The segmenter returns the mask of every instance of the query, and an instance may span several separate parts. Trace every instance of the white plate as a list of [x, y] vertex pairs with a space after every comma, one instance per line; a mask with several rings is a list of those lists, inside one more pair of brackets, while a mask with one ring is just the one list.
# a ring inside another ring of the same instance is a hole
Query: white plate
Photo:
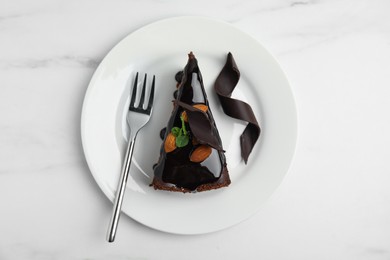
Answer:
[[[271, 54], [254, 39], [227, 23], [199, 17], [179, 17], [159, 21], [146, 26], [130, 34], [112, 49], [100, 64], [92, 78], [85, 97], [82, 114], [82, 142], [87, 162], [97, 183], [107, 197], [113, 202], [126, 142], [124, 137], [128, 131], [124, 122], [130, 87], [136, 72], [156, 75], [156, 97], [154, 110], [151, 120], [138, 136], [131, 170], [122, 209], [128, 216], [145, 225], [158, 230], [179, 234], [200, 234], [224, 229], [240, 222], [257, 212], [279, 185], [288, 170], [295, 149], [297, 133], [297, 119], [294, 99], [285, 75]], [[185, 66], [190, 50], [196, 55], [203, 77], [210, 104], [226, 151], [227, 161], [232, 183], [229, 187], [207, 192], [186, 194], [154, 190], [150, 185], [153, 175], [152, 166], [158, 159], [161, 142], [159, 132], [166, 124], [172, 108], [172, 94], [175, 89], [174, 74]], [[261, 137], [250, 156], [248, 165], [243, 164], [239, 156], [239, 136], [245, 124], [224, 115], [213, 89], [213, 83], [224, 64], [228, 51], [232, 53], [241, 72], [241, 77], [233, 96], [248, 102], [252, 107], [262, 127]]]

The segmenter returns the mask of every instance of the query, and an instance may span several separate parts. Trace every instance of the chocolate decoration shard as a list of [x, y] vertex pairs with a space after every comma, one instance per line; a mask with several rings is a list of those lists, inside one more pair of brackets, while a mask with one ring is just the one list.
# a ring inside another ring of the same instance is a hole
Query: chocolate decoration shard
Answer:
[[188, 56], [188, 61], [182, 73], [176, 74], [176, 80], [180, 81], [178, 85], [176, 98], [173, 102], [174, 106], [167, 125], [165, 135], [161, 146], [159, 159], [154, 169], [154, 177], [151, 185], [156, 189], [163, 190], [185, 192], [203, 191], [221, 188], [229, 185], [230, 181], [221, 140], [211, 111], [203, 84], [202, 76], [196, 59], [192, 52]]
[[240, 100], [238, 100], [230, 97], [240, 78], [240, 72], [231, 53], [229, 52], [224, 66], [217, 78], [214, 87], [220, 101], [222, 107], [225, 114], [231, 117], [248, 122], [246, 127], [240, 137], [241, 155], [246, 164], [248, 162], [248, 158], [260, 135], [261, 130], [253, 111], [250, 105]]
[[214, 134], [209, 134], [213, 132], [213, 125], [207, 113], [203, 111], [185, 103], [176, 100], [175, 103], [181, 107], [186, 111], [188, 118], [188, 122], [193, 134], [199, 144], [206, 144], [218, 150], [222, 150], [221, 142], [218, 136]]

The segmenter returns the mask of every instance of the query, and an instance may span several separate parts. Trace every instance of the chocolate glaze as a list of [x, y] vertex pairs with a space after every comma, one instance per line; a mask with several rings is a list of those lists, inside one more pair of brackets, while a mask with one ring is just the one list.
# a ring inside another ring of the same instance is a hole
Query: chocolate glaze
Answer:
[[249, 122], [240, 137], [241, 151], [241, 155], [245, 162], [246, 163], [251, 152], [260, 135], [261, 130], [253, 111], [250, 105], [242, 101], [230, 97], [240, 78], [240, 71], [239, 71], [232, 54], [229, 52], [227, 56], [227, 60], [222, 70], [216, 80], [214, 87], [224, 111], [228, 115], [234, 118]]
[[[185, 192], [196, 191], [203, 191], [220, 188], [231, 184], [226, 165], [226, 159], [223, 151], [220, 137], [211, 112], [204, 87], [202, 77], [195, 57], [191, 52], [183, 72], [176, 74], [176, 79], [181, 80], [178, 86], [177, 98], [174, 101], [174, 107], [167, 125], [164, 141], [173, 127], [180, 127], [181, 123], [180, 116], [183, 111], [186, 111], [188, 118], [188, 122], [186, 127], [190, 134], [190, 140], [189, 144], [181, 148], [177, 148], [172, 152], [166, 153], [164, 149], [164, 142], [161, 146], [160, 157], [154, 170], [154, 178], [151, 185], [156, 189]], [[212, 153], [207, 159], [200, 163], [190, 162], [190, 156], [193, 150], [201, 144], [206, 144], [212, 147]], [[208, 111], [204, 112], [191, 106], [197, 103], [202, 103], [208, 106]], [[197, 86], [193, 86], [192, 82], [196, 79], [201, 84]], [[193, 138], [197, 142], [192, 142]]]

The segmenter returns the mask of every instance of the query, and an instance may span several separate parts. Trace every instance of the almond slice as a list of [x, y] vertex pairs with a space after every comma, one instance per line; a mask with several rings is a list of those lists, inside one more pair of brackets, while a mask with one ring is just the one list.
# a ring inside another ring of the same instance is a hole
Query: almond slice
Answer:
[[171, 133], [169, 133], [166, 138], [164, 144], [164, 149], [166, 153], [168, 153], [174, 151], [176, 148], [176, 137]]
[[209, 157], [212, 151], [212, 149], [210, 146], [206, 145], [200, 145], [191, 153], [190, 157], [190, 161], [198, 163], [203, 161]]

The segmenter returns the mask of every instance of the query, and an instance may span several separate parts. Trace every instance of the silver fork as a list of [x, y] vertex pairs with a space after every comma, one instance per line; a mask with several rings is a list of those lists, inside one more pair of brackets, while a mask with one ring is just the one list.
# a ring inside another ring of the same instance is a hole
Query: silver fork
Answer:
[[135, 79], [131, 96], [131, 99], [128, 113], [127, 114], [127, 123], [130, 129], [129, 139], [125, 157], [119, 181], [114, 204], [113, 211], [108, 230], [107, 235], [107, 241], [112, 242], [114, 241], [118, 225], [122, 204], [127, 182], [128, 177], [136, 138], [139, 131], [149, 120], [152, 113], [154, 95], [155, 81], [155, 75], [153, 78], [148, 103], [146, 108], [143, 107], [146, 103], [145, 98], [147, 78], [147, 74], [145, 74], [139, 104], [136, 108], [135, 104], [138, 81], [138, 74], [137, 72]]

